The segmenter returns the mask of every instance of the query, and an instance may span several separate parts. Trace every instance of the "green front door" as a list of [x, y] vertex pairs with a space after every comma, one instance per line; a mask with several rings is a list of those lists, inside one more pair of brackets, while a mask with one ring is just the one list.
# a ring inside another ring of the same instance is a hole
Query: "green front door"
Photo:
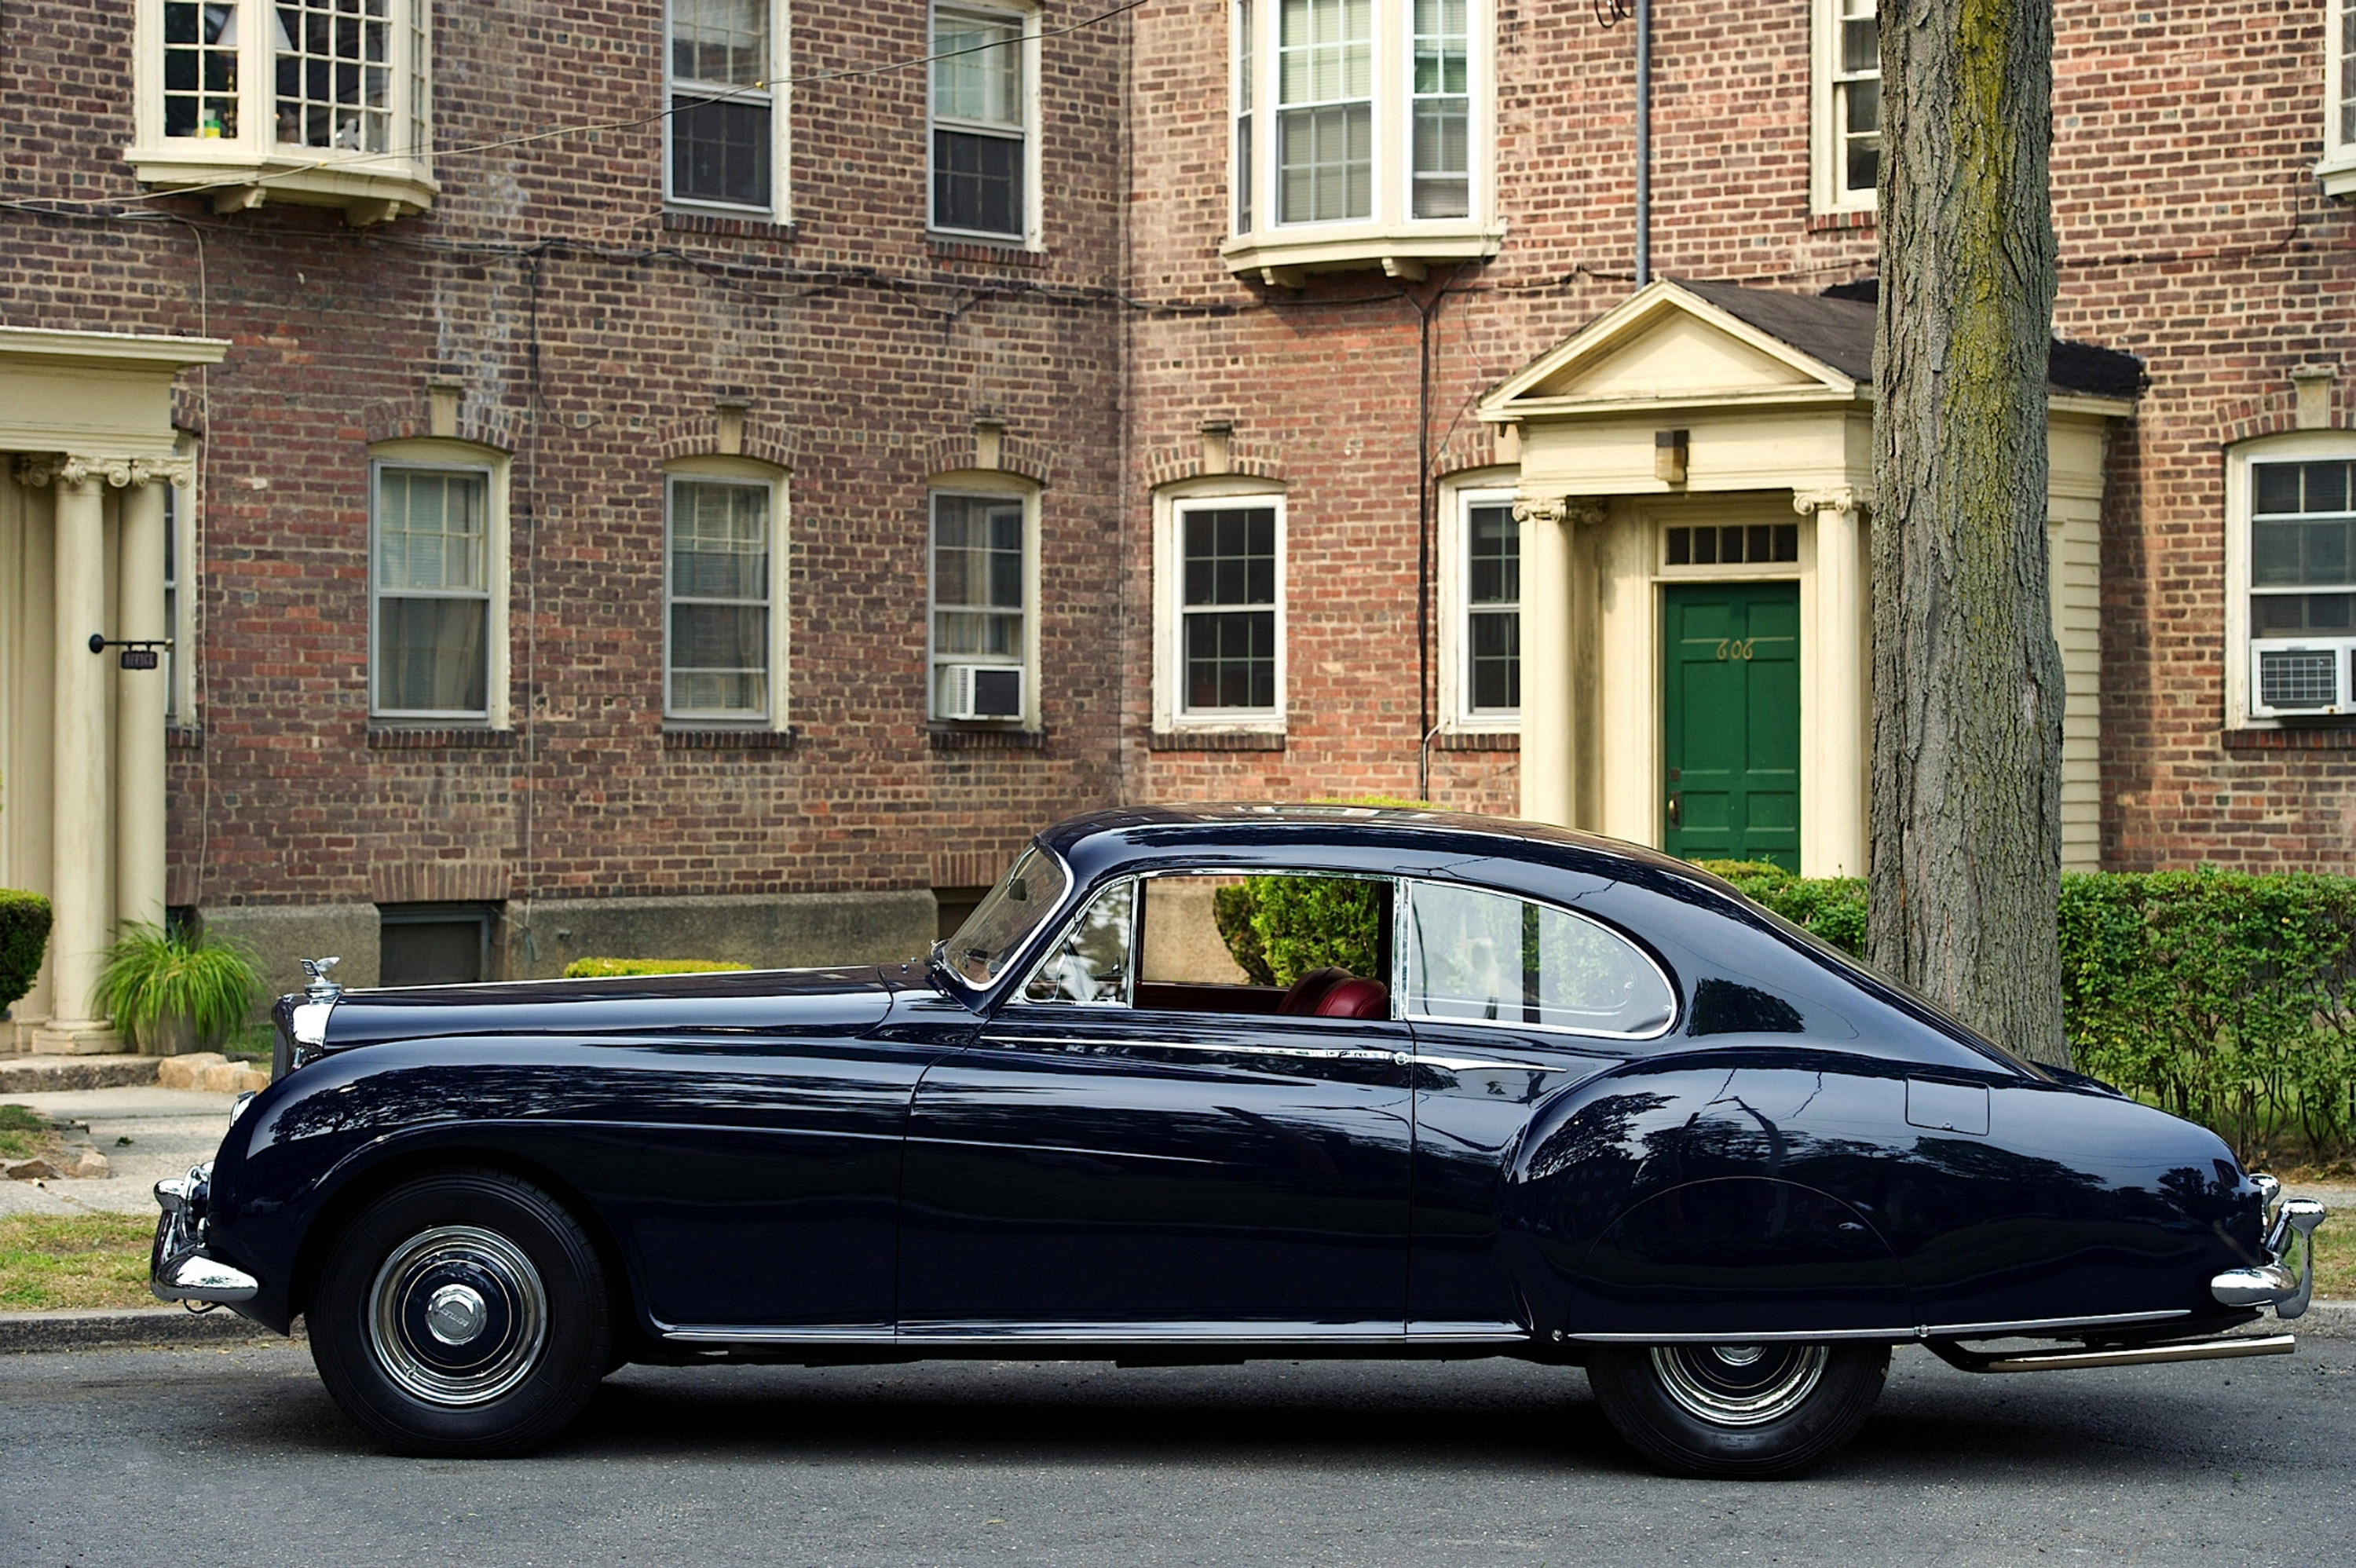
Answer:
[[1678, 585], [1665, 590], [1665, 848], [1679, 858], [1767, 860], [1796, 871], [1799, 864], [1799, 600], [1795, 582]]

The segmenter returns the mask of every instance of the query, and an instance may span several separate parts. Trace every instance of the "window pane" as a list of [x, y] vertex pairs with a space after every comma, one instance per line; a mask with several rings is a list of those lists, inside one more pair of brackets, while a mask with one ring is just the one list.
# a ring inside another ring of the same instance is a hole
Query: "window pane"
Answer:
[[935, 520], [934, 596], [937, 606], [980, 606], [1020, 610], [1023, 606], [1023, 502], [1007, 498], [936, 496], [933, 502]]
[[1023, 123], [1022, 99], [1023, 25], [1012, 16], [970, 15], [944, 11], [935, 14], [933, 54], [944, 57], [934, 60], [934, 115], [976, 122], [1020, 130]]
[[1098, 895], [1024, 987], [1025, 999], [1036, 1002], [1121, 1004], [1125, 999], [1135, 883], [1124, 881]]
[[1274, 612], [1188, 612], [1183, 620], [1185, 706], [1190, 711], [1230, 709], [1271, 709], [1275, 705]]
[[766, 676], [767, 661], [768, 612], [766, 606], [674, 603], [670, 610], [671, 707], [674, 710], [732, 712], [756, 715], [766, 711]]
[[1515, 898], [1473, 890], [1418, 883], [1411, 888], [1408, 979], [1411, 1015], [1537, 1024], [1622, 1034], [1647, 1034], [1665, 1025], [1674, 1014], [1674, 997], [1656, 968], [1623, 938], [1591, 921]]
[[1879, 154], [1879, 76], [1875, 0], [1840, 0], [1838, 54], [1834, 80], [1837, 180], [1843, 193], [1869, 192], [1875, 188]]
[[1472, 603], [1511, 604], [1518, 603], [1518, 528], [1509, 506], [1472, 506], [1467, 511], [1470, 595]]
[[1480, 611], [1471, 616], [1472, 707], [1478, 711], [1517, 711], [1520, 706], [1518, 677], [1518, 613], [1515, 611]]
[[1275, 598], [1275, 512], [1271, 507], [1193, 509], [1183, 515], [1184, 593], [1183, 603], [1189, 605], [1273, 604]]
[[766, 102], [696, 101], [690, 93], [674, 96], [677, 111], [671, 117], [671, 194], [676, 198], [766, 208], [771, 202], [771, 110]]
[[766, 486], [706, 483], [675, 483], [671, 488], [671, 592], [676, 596], [766, 602], [768, 596], [769, 566], [767, 531], [769, 492]]
[[2356, 626], [2356, 593], [2264, 593], [2252, 597], [2252, 635], [2264, 636], [2341, 635]]
[[672, 73], [675, 78], [726, 86], [756, 87], [767, 82], [769, 67], [768, 32], [770, 0], [670, 0]]
[[380, 709], [477, 713], [487, 711], [487, 631], [488, 605], [483, 599], [383, 599], [378, 605], [377, 699]]
[[484, 546], [487, 488], [486, 476], [477, 474], [384, 467], [379, 473], [379, 592], [412, 591], [480, 592], [487, 583]]
[[1020, 138], [936, 129], [934, 139], [934, 225], [938, 228], [1020, 237], [1023, 230], [1023, 142]]
[[177, 137], [232, 138], [238, 136], [237, 7], [231, 4], [187, 4], [168, 0], [164, 6], [164, 97], [165, 135]]
[[937, 611], [935, 622], [935, 655], [959, 657], [974, 656], [996, 660], [1019, 660], [1023, 653], [1021, 613], [952, 610]]
[[391, 142], [389, 0], [282, 0], [273, 10], [275, 64], [275, 137], [280, 144], [368, 152], [387, 152]]
[[1412, 216], [1419, 219], [1462, 217], [1469, 211], [1469, 156], [1468, 40], [1465, 29], [1465, 0], [1415, 0]]

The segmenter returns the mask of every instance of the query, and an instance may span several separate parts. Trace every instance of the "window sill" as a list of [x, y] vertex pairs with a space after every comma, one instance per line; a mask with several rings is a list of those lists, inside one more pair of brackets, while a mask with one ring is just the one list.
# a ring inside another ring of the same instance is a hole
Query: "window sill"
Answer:
[[926, 726], [929, 749], [938, 751], [970, 750], [1004, 750], [1045, 751], [1049, 734], [1044, 727], [1039, 729], [969, 727], [948, 721], [935, 721]]
[[2356, 156], [2335, 161], [2329, 160], [2319, 163], [2315, 169], [2315, 175], [2328, 197], [2356, 197]]
[[1280, 752], [1286, 751], [1286, 734], [1281, 731], [1199, 730], [1153, 731], [1149, 737], [1149, 749], [1157, 752]]
[[948, 259], [1030, 267], [1044, 267], [1052, 260], [1049, 252], [1043, 249], [1033, 249], [1021, 240], [1012, 238], [995, 241], [984, 239], [954, 237], [935, 233], [927, 235], [929, 253], [937, 259]]
[[1432, 740], [1433, 750], [1443, 752], [1517, 752], [1520, 749], [1520, 733], [1516, 731], [1485, 730], [1462, 730], [1458, 731], [1443, 731]]
[[2221, 739], [2228, 752], [2306, 750], [2356, 751], [2356, 725], [2342, 721], [2310, 722], [2279, 728], [2246, 728], [2223, 730]]
[[665, 726], [660, 735], [663, 750], [732, 750], [793, 751], [797, 745], [797, 731], [790, 728], [781, 731], [764, 728], [712, 726]]
[[397, 751], [455, 749], [513, 750], [518, 742], [514, 730], [467, 726], [404, 725], [372, 722], [367, 730], [367, 749]]
[[764, 218], [689, 210], [665, 209], [661, 215], [661, 228], [666, 231], [771, 240], [789, 243], [798, 239], [798, 225], [791, 222], [778, 222]]
[[1877, 228], [1878, 211], [1874, 207], [1846, 209], [1811, 211], [1806, 225], [1807, 232], [1872, 230]]
[[1377, 269], [1395, 278], [1420, 282], [1429, 265], [1483, 260], [1497, 254], [1505, 233], [1505, 226], [1468, 219], [1390, 225], [1366, 224], [1303, 226], [1300, 231], [1265, 231], [1236, 237], [1220, 247], [1220, 255], [1233, 274], [1256, 277], [1269, 286], [1299, 288], [1312, 273]]
[[124, 155], [139, 182], [165, 189], [202, 187], [217, 213], [226, 214], [276, 202], [342, 208], [347, 222], [359, 228], [429, 210], [439, 187], [423, 165], [400, 158], [322, 155], [312, 149], [275, 148], [262, 153], [230, 144], [199, 141], [129, 148]]
[[166, 731], [166, 743], [167, 750], [201, 750], [203, 745], [203, 731], [200, 726], [176, 724], [167, 724]]

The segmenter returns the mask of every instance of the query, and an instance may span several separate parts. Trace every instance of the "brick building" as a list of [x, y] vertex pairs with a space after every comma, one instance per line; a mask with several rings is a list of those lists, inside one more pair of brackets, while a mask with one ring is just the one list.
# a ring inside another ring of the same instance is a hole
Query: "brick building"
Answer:
[[[16, 1011], [21, 1042], [97, 1049], [108, 1031], [72, 1002], [116, 921], [193, 907], [269, 953], [343, 952], [346, 978], [545, 973], [589, 951], [821, 961], [912, 951], [1044, 818], [1117, 800], [1381, 792], [1575, 822], [1688, 852], [1766, 853], [1825, 870], [1861, 862], [1863, 550], [1870, 530], [1871, 0], [1663, 1], [1655, 18], [1650, 289], [1634, 287], [1633, 43], [1589, 6], [1489, 0], [1153, 0], [1136, 9], [980, 0], [861, 7], [755, 0], [61, 4], [0, 12], [10, 150], [0, 194], [0, 881], [58, 894], [51, 973]], [[2349, 346], [2356, 30], [2349, 0], [2280, 4], [2059, 8], [2054, 177], [2062, 265], [2053, 418], [2056, 621], [2072, 681], [2066, 809], [2072, 865], [2347, 863], [2351, 479], [2356, 410], [2339, 373]], [[154, 672], [80, 651], [89, 633], [173, 644]]]

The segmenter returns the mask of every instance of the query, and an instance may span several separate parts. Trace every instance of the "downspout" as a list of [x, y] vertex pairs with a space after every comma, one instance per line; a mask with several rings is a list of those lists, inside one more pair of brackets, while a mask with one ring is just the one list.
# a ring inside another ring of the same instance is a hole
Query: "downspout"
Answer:
[[1634, 284], [1640, 289], [1651, 282], [1650, 229], [1651, 181], [1650, 175], [1651, 136], [1650, 74], [1651, 70], [1650, 0], [1634, 0], [1636, 104]]

